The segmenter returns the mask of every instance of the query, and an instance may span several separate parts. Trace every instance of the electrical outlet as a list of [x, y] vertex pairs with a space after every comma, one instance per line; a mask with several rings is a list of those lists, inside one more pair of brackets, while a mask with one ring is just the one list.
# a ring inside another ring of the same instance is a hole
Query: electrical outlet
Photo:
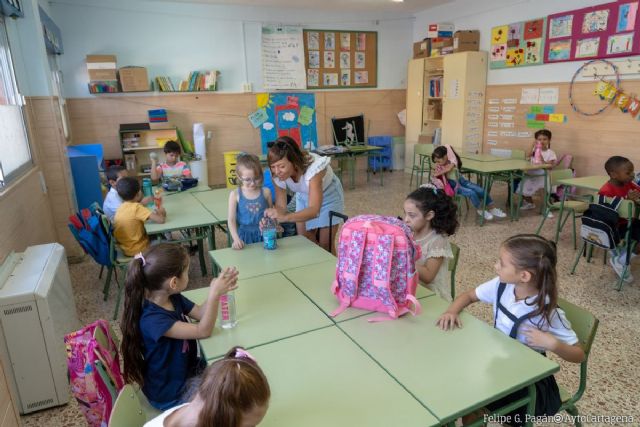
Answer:
[[243, 83], [242, 86], [242, 91], [246, 93], [251, 92], [252, 92], [252, 84], [250, 83]]

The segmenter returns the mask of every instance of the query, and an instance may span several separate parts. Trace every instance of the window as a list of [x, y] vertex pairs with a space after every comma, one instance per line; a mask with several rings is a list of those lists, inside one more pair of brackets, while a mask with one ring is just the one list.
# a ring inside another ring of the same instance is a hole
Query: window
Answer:
[[23, 114], [23, 100], [17, 89], [4, 18], [0, 17], [0, 191], [10, 182], [32, 166], [32, 161]]

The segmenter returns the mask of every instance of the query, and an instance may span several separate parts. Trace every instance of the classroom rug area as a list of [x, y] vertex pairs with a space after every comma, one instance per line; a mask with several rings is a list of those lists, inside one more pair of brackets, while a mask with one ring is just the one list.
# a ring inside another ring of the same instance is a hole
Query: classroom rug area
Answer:
[[[635, 425], [640, 421], [640, 360], [637, 349], [640, 338], [640, 265], [632, 263], [632, 271], [637, 277], [636, 282], [625, 286], [621, 292], [615, 291], [614, 286], [617, 277], [609, 265], [603, 265], [601, 252], [596, 252], [591, 263], [581, 260], [574, 276], [568, 274], [575, 257], [569, 222], [562, 233], [558, 246], [558, 273], [560, 296], [590, 311], [601, 321], [590, 356], [586, 392], [577, 405], [581, 415], [594, 416], [633, 416]], [[538, 211], [525, 211], [517, 223], [504, 219], [490, 221], [481, 227], [477, 223], [474, 208], [463, 211], [461, 227], [451, 240], [461, 248], [460, 258], [456, 280], [456, 293], [460, 294], [495, 276], [494, 268], [500, 243], [513, 234], [534, 233], [541, 219]], [[367, 213], [397, 216], [402, 214], [403, 201], [409, 192], [409, 175], [398, 171], [385, 173], [383, 188], [375, 177], [366, 183], [364, 175], [359, 176], [355, 190], [345, 189], [346, 214], [350, 216]], [[70, 269], [78, 315], [84, 325], [99, 318], [112, 319], [117, 287], [112, 286], [111, 294], [106, 302], [102, 298], [103, 280], [98, 278], [99, 268], [88, 256], [82, 262], [70, 265]], [[20, 417], [24, 426], [86, 426], [86, 422], [79, 410], [76, 402], [72, 398], [69, 404]], [[578, 388], [579, 365], [564, 362], [550, 354], [562, 366], [556, 377], [559, 383], [572, 392]], [[212, 277], [201, 277], [197, 254], [191, 257], [189, 289], [207, 286]], [[493, 315], [491, 306], [478, 303], [468, 308], [469, 312], [491, 324]], [[497, 182], [492, 193], [498, 206], [504, 205], [507, 187]], [[557, 218], [546, 220], [542, 233], [545, 237], [553, 237]], [[216, 240], [217, 247], [226, 247], [226, 237], [217, 231]], [[120, 334], [118, 322], [112, 322], [114, 329]], [[211, 272], [210, 260], [207, 255], [207, 269]], [[325, 285], [329, 293], [331, 284]], [[549, 424], [555, 426], [568, 424]]]

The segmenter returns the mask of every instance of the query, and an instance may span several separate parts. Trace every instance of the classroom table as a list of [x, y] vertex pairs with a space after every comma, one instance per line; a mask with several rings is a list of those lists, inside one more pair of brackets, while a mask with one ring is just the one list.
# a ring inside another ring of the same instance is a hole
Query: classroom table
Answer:
[[[211, 337], [199, 341], [207, 359], [214, 359], [222, 356], [234, 345], [250, 348], [306, 332], [333, 325], [332, 321], [323, 313], [280, 272], [238, 280], [238, 288], [234, 291], [238, 324], [233, 329], [222, 329], [217, 324]], [[209, 292], [209, 287], [183, 292], [184, 296], [199, 304], [203, 303]]]
[[247, 245], [241, 250], [227, 248], [209, 251], [215, 275], [216, 269], [231, 266], [238, 268], [241, 278], [253, 277], [334, 259], [333, 255], [303, 236], [293, 236], [277, 240], [277, 250], [265, 250], [262, 242]]
[[502, 161], [513, 160], [509, 157], [501, 157], [489, 154], [484, 154], [464, 153], [460, 153], [459, 156], [462, 159], [485, 162], [494, 161]]
[[[398, 321], [381, 322], [374, 324], [367, 322], [367, 316], [353, 319], [336, 325], [348, 335], [443, 423], [452, 423], [457, 418], [521, 388], [527, 387], [535, 400], [535, 382], [559, 370], [557, 363], [545, 357], [467, 313], [462, 313], [463, 328], [445, 332], [434, 324], [450, 304], [437, 296], [422, 299], [423, 313], [419, 316], [406, 316]], [[530, 407], [528, 413], [533, 413]]]
[[[381, 160], [382, 152], [385, 147], [366, 145], [354, 145], [350, 146], [346, 146], [347, 150], [339, 153], [325, 153], [317, 152], [319, 155], [335, 157], [340, 163], [341, 167], [345, 161], [348, 166], [350, 181], [350, 189], [355, 188], [355, 178], [356, 158], [363, 155], [372, 156], [376, 156]], [[380, 166], [380, 184], [383, 185], [383, 172]], [[367, 164], [367, 182], [369, 179], [369, 169]]]
[[195, 194], [194, 197], [217, 219], [217, 223], [211, 227], [211, 231], [213, 238], [213, 245], [208, 249], [216, 249], [215, 242], [215, 226], [218, 226], [227, 236], [228, 247], [231, 247], [231, 236], [228, 230], [227, 222], [228, 218], [228, 206], [229, 194], [236, 189], [223, 188]]
[[419, 427], [437, 426], [439, 421], [369, 356], [336, 327], [318, 330], [265, 345], [250, 350], [267, 376], [270, 385], [271, 395], [268, 411], [260, 427], [303, 426], [307, 427], [348, 426], [386, 427], [390, 426]]
[[[283, 270], [282, 273], [321, 310], [328, 316], [340, 306], [335, 295], [330, 291], [335, 277], [337, 258], [333, 257], [333, 259], [318, 263], [295, 268], [291, 269]], [[369, 311], [365, 311], [355, 308], [348, 308], [332, 320], [339, 322], [366, 315]], [[419, 285], [415, 296], [420, 299], [435, 295], [433, 291]]]
[[182, 192], [163, 197], [163, 206], [167, 212], [167, 216], [165, 222], [161, 224], [150, 222], [145, 222], [145, 229], [148, 235], [161, 234], [168, 232], [185, 230], [196, 229], [196, 235], [182, 240], [174, 241], [170, 241], [177, 243], [184, 241], [196, 240], [197, 242], [202, 275], [206, 275], [206, 265], [204, 256], [203, 239], [208, 237], [210, 247], [212, 244], [212, 237], [209, 229], [218, 221], [193, 195], [197, 193]]

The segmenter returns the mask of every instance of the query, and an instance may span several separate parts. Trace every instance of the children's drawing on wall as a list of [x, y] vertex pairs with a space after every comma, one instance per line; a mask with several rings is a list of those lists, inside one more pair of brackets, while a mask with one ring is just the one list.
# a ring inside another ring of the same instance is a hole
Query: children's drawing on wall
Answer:
[[351, 78], [350, 77], [351, 73], [349, 69], [344, 70], [343, 68], [340, 73], [340, 85], [344, 86], [348, 86], [351, 82]]
[[308, 69], [307, 72], [307, 86], [319, 86], [319, 70], [317, 69]]
[[597, 38], [591, 38], [579, 40], [577, 42], [575, 56], [577, 58], [585, 58], [594, 57], [598, 55], [599, 45], [600, 38], [596, 37]]
[[336, 45], [335, 42], [335, 33], [331, 32], [325, 32], [324, 35], [324, 47], [325, 51], [330, 50], [335, 50]]
[[542, 43], [542, 39], [532, 39], [526, 41], [525, 46], [525, 62], [528, 64], [534, 64], [542, 62], [542, 53], [541, 49]]
[[585, 13], [583, 20], [582, 29], [582, 33], [590, 33], [603, 31], [607, 31], [607, 22], [609, 15], [609, 9], [605, 9], [596, 11]]
[[607, 47], [607, 54], [615, 54], [631, 52], [633, 45], [633, 40], [634, 32], [631, 33], [612, 35], [608, 38]]
[[350, 49], [351, 44], [350, 42], [351, 38], [351, 34], [349, 33], [340, 33], [340, 51], [350, 51], [351, 47]]
[[340, 55], [340, 68], [350, 68], [350, 52], [341, 52]]
[[346, 121], [344, 126], [340, 129], [345, 131], [345, 138], [344, 142], [349, 145], [350, 145], [356, 142], [355, 123], [356, 122], [350, 121]]
[[324, 54], [324, 68], [328, 69], [335, 68], [335, 52], [331, 51], [325, 51]]
[[616, 28], [616, 32], [632, 31], [634, 29], [638, 7], [638, 2], [619, 5], [618, 21]]
[[516, 66], [522, 64], [524, 61], [524, 49], [520, 48], [508, 48], [506, 56], [506, 66]]
[[307, 46], [309, 50], [320, 50], [319, 34], [318, 32], [307, 32]]
[[365, 52], [355, 52], [355, 68], [360, 69], [366, 68], [365, 67]]
[[507, 37], [507, 47], [511, 48], [519, 46], [521, 37], [522, 37], [523, 23], [519, 22], [510, 24]]
[[[315, 98], [313, 93], [278, 93], [262, 93], [256, 95], [257, 107], [264, 110], [267, 115], [267, 119], [260, 128], [261, 132], [262, 154], [267, 152], [267, 143], [276, 139], [281, 136], [288, 136], [294, 139], [299, 145], [308, 150], [317, 148], [317, 137], [315, 107]], [[319, 70], [307, 70], [317, 72]]]
[[366, 34], [364, 33], [357, 33], [356, 36], [356, 50], [361, 51], [366, 50]]
[[544, 19], [538, 19], [525, 22], [524, 33], [524, 40], [536, 39], [543, 37]]
[[501, 26], [495, 27], [492, 29], [492, 33], [491, 44], [506, 44], [507, 42], [507, 37], [509, 26], [505, 25]]
[[506, 44], [500, 44], [498, 45], [493, 45], [491, 49], [491, 61], [504, 61], [506, 58]]
[[338, 84], [338, 73], [324, 73], [324, 77], [323, 84], [325, 86], [337, 86]]
[[549, 39], [553, 38], [570, 37], [572, 33], [572, 27], [573, 15], [566, 15], [553, 18], [550, 20], [549, 35]]
[[558, 41], [550, 42], [549, 47], [548, 59], [551, 61], [567, 60], [570, 56], [571, 46], [571, 40], [564, 40]]
[[368, 84], [368, 71], [356, 71], [354, 77], [354, 83], [357, 84]]
[[309, 68], [319, 68], [320, 66], [320, 52], [318, 51], [311, 51], [311, 50], [307, 53], [309, 53]]

